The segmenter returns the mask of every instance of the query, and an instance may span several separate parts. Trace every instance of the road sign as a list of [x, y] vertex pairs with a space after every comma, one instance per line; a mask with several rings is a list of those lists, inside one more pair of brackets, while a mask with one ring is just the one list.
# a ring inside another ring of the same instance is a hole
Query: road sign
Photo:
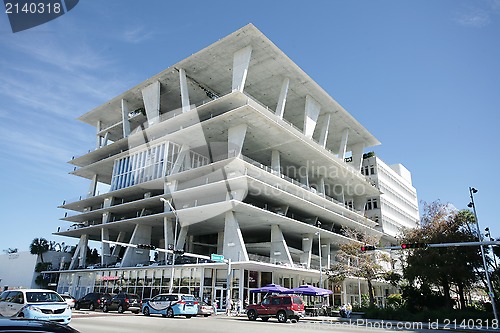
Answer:
[[211, 254], [211, 260], [217, 262], [224, 262], [224, 257], [223, 255], [215, 254]]

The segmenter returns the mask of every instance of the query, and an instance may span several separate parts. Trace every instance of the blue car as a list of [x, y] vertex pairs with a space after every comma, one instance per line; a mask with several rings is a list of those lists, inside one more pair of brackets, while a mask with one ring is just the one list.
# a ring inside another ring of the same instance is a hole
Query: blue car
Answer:
[[172, 318], [179, 315], [184, 316], [187, 318], [197, 315], [198, 311], [198, 303], [193, 295], [185, 294], [159, 294], [153, 298], [142, 303], [142, 313], [147, 316], [154, 314], [160, 314], [164, 317]]

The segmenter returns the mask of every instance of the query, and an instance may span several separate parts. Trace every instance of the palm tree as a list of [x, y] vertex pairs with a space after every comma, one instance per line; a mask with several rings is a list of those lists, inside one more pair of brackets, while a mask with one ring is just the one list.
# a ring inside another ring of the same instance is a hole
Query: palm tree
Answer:
[[43, 253], [45, 253], [49, 251], [49, 242], [44, 238], [35, 238], [30, 245], [30, 253], [34, 255], [40, 255], [40, 258], [42, 263], [44, 262], [43, 257]]

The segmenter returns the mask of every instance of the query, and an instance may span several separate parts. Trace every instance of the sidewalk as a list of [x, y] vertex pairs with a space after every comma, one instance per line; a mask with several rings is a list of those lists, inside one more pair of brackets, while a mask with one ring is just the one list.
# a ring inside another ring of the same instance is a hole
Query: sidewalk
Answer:
[[[420, 330], [424, 329], [431, 330], [444, 330], [458, 332], [483, 332], [500, 333], [500, 324], [496, 325], [496, 329], [491, 327], [491, 321], [481, 320], [470, 320], [466, 322], [462, 322], [446, 321], [445, 323], [437, 321], [423, 322], [416, 322], [389, 320], [366, 319], [360, 318], [343, 318], [336, 316], [309, 316], [300, 319], [299, 324], [315, 324], [331, 325], [332, 327], [357, 327], [392, 330]], [[237, 316], [227, 316], [223, 313], [219, 313], [213, 318], [240, 320], [247, 320], [245, 314], [241, 314]]]

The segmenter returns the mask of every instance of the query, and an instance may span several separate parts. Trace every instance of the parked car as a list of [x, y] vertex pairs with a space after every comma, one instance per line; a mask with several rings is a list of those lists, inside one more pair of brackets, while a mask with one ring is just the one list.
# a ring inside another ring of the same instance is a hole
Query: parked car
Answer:
[[68, 294], [60, 294], [60, 295], [66, 302], [70, 307], [71, 308], [75, 308], [76, 300], [74, 297]]
[[75, 308], [76, 310], [83, 309], [88, 309], [91, 311], [102, 308], [103, 305], [105, 300], [110, 300], [112, 297], [112, 295], [107, 293], [91, 292], [79, 299], [75, 302]]
[[193, 295], [185, 294], [160, 294], [143, 303], [142, 308], [142, 313], [147, 316], [154, 314], [160, 314], [164, 317], [173, 318], [174, 316], [181, 315], [190, 318], [198, 314], [198, 303]]
[[10, 332], [31, 333], [35, 332], [56, 333], [80, 333], [77, 330], [67, 325], [64, 325], [50, 321], [42, 320], [34, 320], [23, 318], [0, 318], [0, 332]]
[[54, 291], [41, 289], [16, 289], [14, 290], [5, 290], [0, 296], [0, 316], [7, 317], [22, 317], [32, 319], [48, 320], [66, 324], [70, 323], [72, 314], [70, 307], [60, 295]]
[[207, 317], [210, 316], [215, 313], [214, 312], [213, 306], [212, 306], [207, 303], [203, 301], [199, 301], [198, 306], [198, 311], [197, 315], [203, 316]]
[[295, 295], [274, 295], [264, 299], [260, 304], [252, 304], [248, 306], [246, 311], [249, 320], [253, 321], [260, 317], [263, 321], [267, 321], [272, 317], [276, 317], [279, 322], [283, 323], [290, 319], [298, 321], [305, 313], [304, 305], [301, 298]]
[[135, 294], [119, 293], [111, 298], [110, 300], [106, 300], [103, 305], [103, 312], [113, 311], [117, 310], [120, 314], [128, 310], [132, 312], [138, 314], [141, 310], [141, 301], [139, 296]]

